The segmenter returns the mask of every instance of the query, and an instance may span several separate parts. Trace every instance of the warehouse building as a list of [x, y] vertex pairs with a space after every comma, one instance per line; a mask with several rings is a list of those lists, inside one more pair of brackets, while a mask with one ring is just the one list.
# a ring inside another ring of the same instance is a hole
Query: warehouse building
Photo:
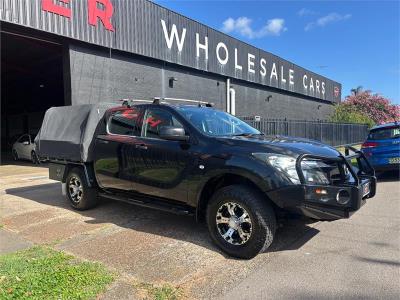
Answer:
[[13, 136], [25, 133], [36, 133], [40, 126], [44, 111], [52, 106], [115, 101], [124, 98], [148, 99], [155, 97], [169, 97], [211, 101], [218, 107], [239, 116], [258, 116], [272, 118], [305, 119], [326, 119], [332, 111], [334, 103], [340, 102], [342, 86], [338, 83], [265, 51], [254, 47], [213, 29], [146, 0], [127, 1], [123, 0], [2, 0], [0, 4], [1, 36], [1, 134], [3, 151]]

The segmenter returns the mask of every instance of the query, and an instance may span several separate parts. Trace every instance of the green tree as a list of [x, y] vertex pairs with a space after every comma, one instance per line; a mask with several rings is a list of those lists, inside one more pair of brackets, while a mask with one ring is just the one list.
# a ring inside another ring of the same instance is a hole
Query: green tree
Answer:
[[341, 104], [337, 104], [335, 108], [334, 112], [330, 119], [331, 121], [341, 123], [349, 123], [368, 124], [369, 129], [370, 128], [375, 125], [375, 123], [372, 119], [365, 115], [359, 112], [353, 107], [346, 106]]
[[362, 123], [367, 124], [371, 127], [376, 124], [382, 124], [396, 121], [400, 121], [400, 105], [392, 104], [390, 100], [379, 94], [372, 94], [371, 91], [363, 90], [361, 86], [351, 90], [351, 95], [347, 96], [344, 101], [335, 106], [335, 110], [331, 118], [332, 121], [337, 122]]
[[379, 94], [374, 94], [367, 90], [367, 91], [360, 90], [345, 98], [345, 100], [339, 105], [347, 107], [348, 111], [353, 111], [369, 117], [371, 119], [377, 124], [382, 124], [396, 121], [400, 121], [400, 105], [392, 104], [390, 100]]
[[356, 88], [351, 89], [351, 94], [354, 96], [356, 96], [363, 92], [363, 87], [361, 86], [359, 86]]

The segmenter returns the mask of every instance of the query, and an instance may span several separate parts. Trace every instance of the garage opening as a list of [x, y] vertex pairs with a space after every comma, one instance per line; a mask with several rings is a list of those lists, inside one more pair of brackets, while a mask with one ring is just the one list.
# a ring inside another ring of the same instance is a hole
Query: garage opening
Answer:
[[[45, 111], [50, 107], [64, 105], [64, 93], [62, 45], [37, 39], [6, 32], [1, 32], [1, 160], [1, 164], [12, 162], [12, 145], [23, 135], [29, 134], [34, 137], [40, 128]], [[29, 160], [32, 146], [27, 145], [26, 137], [20, 139], [23, 144], [19, 149], [18, 158]]]

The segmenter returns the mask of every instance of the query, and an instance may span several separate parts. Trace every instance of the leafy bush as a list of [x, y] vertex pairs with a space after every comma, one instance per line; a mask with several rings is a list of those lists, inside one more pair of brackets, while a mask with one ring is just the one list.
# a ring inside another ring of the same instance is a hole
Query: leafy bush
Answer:
[[330, 120], [334, 122], [343, 123], [349, 123], [368, 124], [369, 129], [370, 128], [375, 125], [375, 123], [372, 119], [365, 115], [356, 111], [357, 110], [353, 107], [341, 104], [335, 106], [335, 110], [333, 115], [331, 116]]
[[367, 117], [372, 120], [377, 124], [382, 124], [390, 122], [399, 121], [400, 119], [400, 105], [391, 104], [390, 100], [378, 94], [373, 94], [369, 91], [362, 91], [349, 96], [338, 106], [343, 106], [345, 111], [350, 112], [355, 112], [362, 115]]
[[369, 91], [363, 91], [360, 86], [359, 88], [352, 90], [352, 95], [346, 97], [344, 101], [337, 105], [333, 114], [330, 119], [334, 122], [360, 123], [367, 124], [371, 127], [376, 124], [382, 124], [396, 121], [400, 121], [400, 105], [391, 104], [390, 100], [378, 94], [373, 94]]

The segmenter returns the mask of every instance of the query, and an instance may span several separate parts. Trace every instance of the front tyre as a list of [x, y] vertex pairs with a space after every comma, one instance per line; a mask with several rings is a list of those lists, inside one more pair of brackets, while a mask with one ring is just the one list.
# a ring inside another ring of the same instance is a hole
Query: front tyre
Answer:
[[32, 151], [31, 154], [31, 162], [34, 164], [39, 164], [39, 160], [35, 151]]
[[254, 257], [259, 253], [267, 249], [272, 243], [275, 234], [276, 226], [276, 219], [274, 210], [262, 194], [246, 186], [240, 185], [231, 185], [218, 190], [213, 196], [210, 201], [207, 210], [207, 222], [209, 231], [213, 240], [223, 251], [232, 256], [239, 258], [250, 259]]
[[14, 161], [18, 161], [19, 157], [17, 152], [14, 148], [12, 151], [12, 156]]
[[95, 188], [90, 188], [87, 183], [87, 181], [82, 168], [73, 168], [69, 173], [66, 180], [66, 193], [71, 205], [74, 209], [81, 210], [86, 210], [94, 207], [98, 204], [97, 189]]

